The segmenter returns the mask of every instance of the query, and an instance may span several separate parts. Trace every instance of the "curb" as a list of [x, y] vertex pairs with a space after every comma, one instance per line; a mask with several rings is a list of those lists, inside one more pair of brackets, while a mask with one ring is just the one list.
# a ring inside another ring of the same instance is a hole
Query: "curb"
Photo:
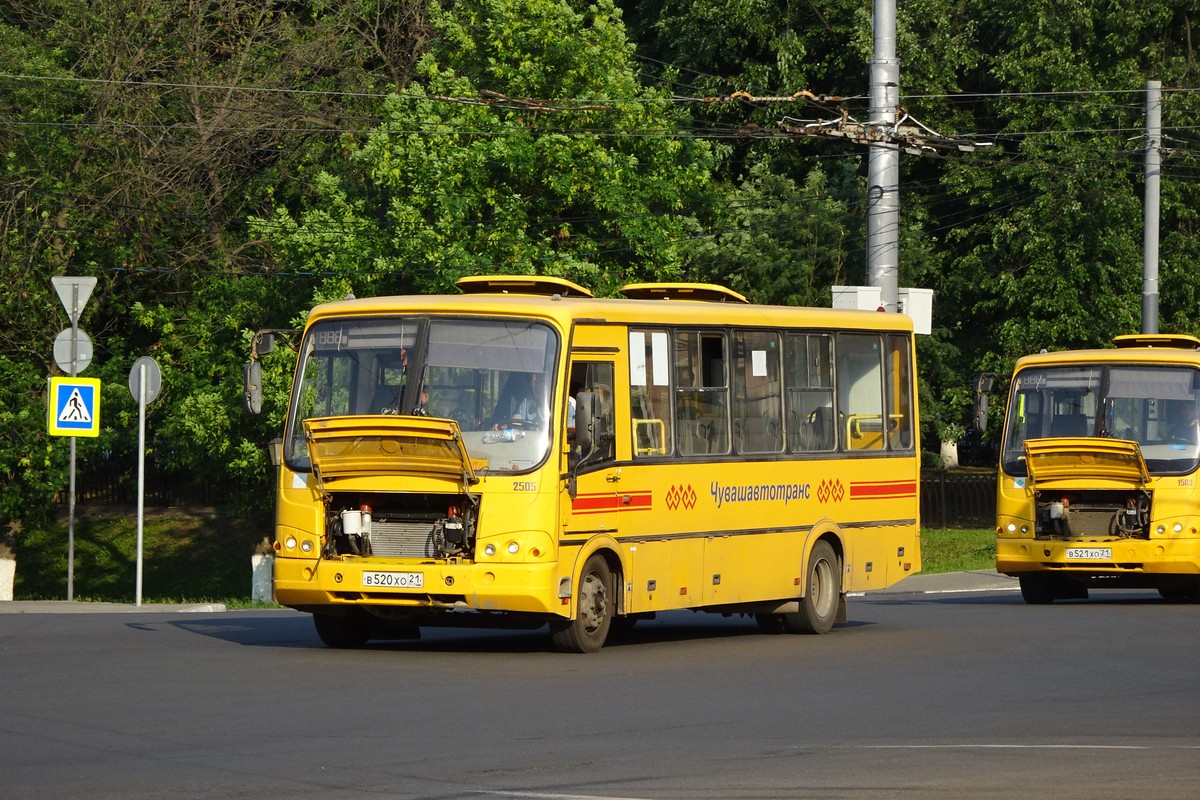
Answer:
[[0, 614], [75, 614], [98, 613], [222, 613], [228, 610], [224, 603], [172, 604], [145, 604], [141, 605], [103, 602], [57, 601], [0, 601]]

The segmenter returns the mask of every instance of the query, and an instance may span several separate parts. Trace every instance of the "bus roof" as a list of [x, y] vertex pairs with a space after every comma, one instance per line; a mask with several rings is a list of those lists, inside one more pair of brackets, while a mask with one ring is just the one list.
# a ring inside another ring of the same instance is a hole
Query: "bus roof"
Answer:
[[1086, 363], [1133, 363], [1188, 364], [1200, 366], [1200, 340], [1190, 336], [1173, 334], [1167, 335], [1136, 334], [1114, 337], [1115, 348], [1105, 348], [1044, 352], [1022, 356], [1016, 361], [1015, 370], [1037, 365], [1056, 365]]
[[[523, 283], [508, 284], [505, 276], [481, 276], [465, 280], [471, 288], [467, 293], [451, 295], [405, 295], [350, 299], [322, 304], [312, 310], [308, 321], [343, 315], [437, 314], [521, 316], [554, 320], [566, 330], [574, 320], [649, 325], [689, 326], [722, 324], [764, 327], [806, 326], [830, 328], [912, 332], [912, 321], [902, 314], [817, 307], [752, 305], [734, 291], [711, 285], [689, 284], [728, 295], [729, 302], [699, 302], [678, 299], [667, 293], [634, 291], [638, 298], [594, 298], [589, 294], [535, 290], [536, 283], [544, 290], [553, 286], [572, 285], [569, 281], [531, 276], [512, 276]], [[665, 284], [641, 284], [633, 286], [661, 286]], [[671, 299], [639, 299], [644, 296]]]

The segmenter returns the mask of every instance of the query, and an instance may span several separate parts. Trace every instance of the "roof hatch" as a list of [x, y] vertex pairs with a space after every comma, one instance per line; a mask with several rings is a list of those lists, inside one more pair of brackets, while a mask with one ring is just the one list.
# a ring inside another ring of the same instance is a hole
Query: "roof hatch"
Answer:
[[1132, 334], [1113, 337], [1114, 344], [1119, 348], [1145, 347], [1170, 348], [1176, 348], [1193, 350], [1200, 349], [1200, 339], [1188, 335], [1176, 334]]
[[485, 275], [464, 277], [456, 281], [456, 286], [466, 294], [511, 294], [572, 297], [593, 297], [593, 293], [589, 290], [563, 278], [552, 276], [526, 275]]
[[643, 283], [626, 285], [619, 292], [628, 299], [656, 299], [685, 300], [711, 302], [728, 302], [749, 303], [746, 297], [730, 289], [714, 284], [692, 283]]

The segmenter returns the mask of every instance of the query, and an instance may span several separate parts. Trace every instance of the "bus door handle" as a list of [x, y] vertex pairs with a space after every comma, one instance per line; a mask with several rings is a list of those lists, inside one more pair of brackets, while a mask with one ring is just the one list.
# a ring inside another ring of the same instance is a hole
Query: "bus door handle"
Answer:
[[605, 480], [610, 483], [616, 483], [620, 481], [620, 470], [610, 473], [606, 476]]

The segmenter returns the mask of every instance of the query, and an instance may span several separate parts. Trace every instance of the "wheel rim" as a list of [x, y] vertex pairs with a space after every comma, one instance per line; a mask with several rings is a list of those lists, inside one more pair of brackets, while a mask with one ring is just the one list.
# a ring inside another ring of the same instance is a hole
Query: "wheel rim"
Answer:
[[584, 578], [581, 585], [580, 602], [580, 617], [584, 631], [590, 635], [596, 633], [602, 626], [607, 614], [607, 591], [601, 576], [594, 572], [589, 572]]
[[833, 569], [831, 564], [827, 559], [821, 558], [814, 563], [811, 579], [810, 594], [813, 598], [813, 608], [821, 618], [825, 618], [833, 612], [835, 600]]

